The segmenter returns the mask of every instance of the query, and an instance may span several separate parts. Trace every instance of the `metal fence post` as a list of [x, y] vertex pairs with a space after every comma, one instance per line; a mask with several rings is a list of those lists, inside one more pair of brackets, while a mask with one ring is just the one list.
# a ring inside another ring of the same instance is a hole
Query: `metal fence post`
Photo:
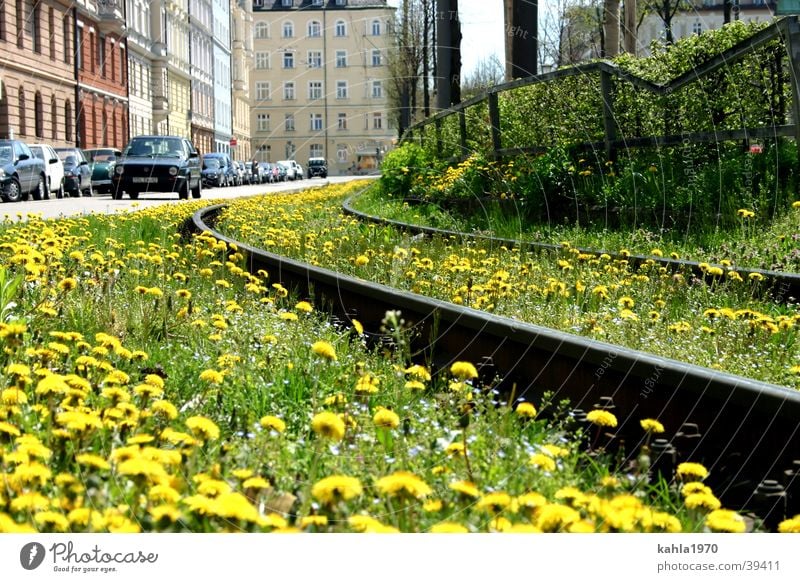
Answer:
[[603, 113], [605, 150], [607, 160], [611, 161], [615, 161], [616, 155], [616, 150], [613, 144], [617, 137], [616, 126], [614, 118], [613, 99], [613, 86], [611, 76], [607, 71], [601, 69], [600, 74], [600, 84]]
[[490, 126], [493, 152], [493, 158], [496, 159], [499, 157], [499, 151], [502, 147], [501, 138], [501, 126], [499, 106], [497, 93], [491, 90], [488, 94], [488, 102], [490, 122]]

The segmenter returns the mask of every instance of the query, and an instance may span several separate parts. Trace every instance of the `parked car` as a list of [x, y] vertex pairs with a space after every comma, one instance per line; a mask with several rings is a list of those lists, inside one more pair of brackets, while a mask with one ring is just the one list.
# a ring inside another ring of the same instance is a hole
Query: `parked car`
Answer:
[[131, 139], [115, 167], [113, 182], [114, 188], [112, 193], [115, 200], [122, 199], [124, 192], [132, 199], [136, 199], [141, 192], [177, 192], [180, 199], [188, 199], [190, 192], [193, 198], [200, 198], [202, 187], [201, 162], [199, 153], [190, 140], [177, 136], [138, 136]]
[[44, 160], [35, 157], [29, 147], [23, 141], [2, 139], [0, 143], [0, 195], [5, 202], [15, 202], [27, 199], [31, 194], [36, 201], [42, 199], [46, 192], [46, 173]]
[[65, 188], [65, 192], [74, 197], [83, 196], [92, 196], [93, 192], [91, 178], [91, 170], [85, 157], [81, 149], [77, 148], [54, 148], [64, 165]]
[[274, 166], [268, 162], [259, 162], [259, 172], [261, 179], [261, 183], [272, 183], [277, 181], [277, 174], [274, 170]]
[[58, 198], [63, 198], [64, 194], [64, 165], [53, 147], [47, 144], [30, 144], [29, 146], [34, 156], [44, 161], [45, 165], [46, 181], [46, 192], [44, 198], [49, 200], [51, 191]]
[[219, 163], [222, 176], [220, 179], [220, 186], [232, 186], [236, 185], [237, 178], [237, 174], [233, 166], [233, 163], [228, 154], [220, 152], [212, 152], [204, 155], [203, 158], [204, 163], [210, 160], [215, 160]]
[[290, 160], [294, 167], [295, 171], [295, 179], [300, 180], [304, 179], [305, 175], [305, 171], [302, 165], [294, 160]]
[[263, 182], [262, 177], [260, 171], [260, 165], [256, 162], [248, 162], [245, 164], [249, 179], [249, 184], [259, 184]]
[[219, 187], [226, 185], [226, 177], [223, 169], [220, 160], [215, 158], [210, 158], [204, 157], [202, 164], [202, 176], [203, 184], [208, 186]]
[[288, 180], [288, 167], [280, 162], [276, 162], [273, 167], [277, 182], [286, 181]]
[[244, 173], [238, 161], [232, 160], [232, 166], [234, 170], [235, 174], [235, 186], [241, 186], [244, 182]]
[[295, 180], [297, 175], [296, 170], [291, 160], [285, 160], [277, 162], [279, 166], [283, 166], [286, 171], [286, 176], [285, 180]]
[[120, 150], [112, 148], [95, 148], [83, 150], [86, 156], [92, 173], [91, 177], [93, 190], [96, 192], [111, 193], [113, 190], [113, 180], [114, 170], [117, 160], [123, 155]]
[[312, 157], [314, 158], [309, 158], [307, 167], [308, 169], [308, 179], [317, 176], [323, 178], [327, 178], [328, 172], [327, 167], [327, 163], [325, 158], [319, 157]]

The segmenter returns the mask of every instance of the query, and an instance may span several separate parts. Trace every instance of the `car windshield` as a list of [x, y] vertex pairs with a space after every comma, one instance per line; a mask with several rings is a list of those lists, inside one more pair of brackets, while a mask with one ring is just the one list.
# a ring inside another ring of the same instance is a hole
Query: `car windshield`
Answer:
[[325, 164], [324, 160], [309, 160], [308, 165], [311, 166], [321, 166]]
[[76, 154], [75, 150], [58, 150], [57, 154], [60, 159], [66, 163], [76, 164], [80, 160]]
[[37, 146], [30, 146], [30, 149], [33, 155], [38, 158], [43, 159], [43, 155], [41, 147]]
[[203, 164], [204, 169], [218, 169], [220, 168], [220, 164], [219, 160], [212, 158], [208, 158], [210, 159], [204, 159]]
[[85, 150], [85, 154], [90, 162], [108, 162], [116, 160], [116, 156], [112, 150]]
[[4, 146], [0, 146], [0, 160], [5, 161], [10, 161], [12, 158], [11, 153], [12, 151], [10, 146], [8, 146], [2, 145]]
[[183, 146], [180, 139], [174, 138], [155, 138], [151, 139], [135, 139], [130, 142], [126, 148], [124, 155], [128, 157], [152, 157], [156, 156], [165, 157], [183, 157], [184, 153]]

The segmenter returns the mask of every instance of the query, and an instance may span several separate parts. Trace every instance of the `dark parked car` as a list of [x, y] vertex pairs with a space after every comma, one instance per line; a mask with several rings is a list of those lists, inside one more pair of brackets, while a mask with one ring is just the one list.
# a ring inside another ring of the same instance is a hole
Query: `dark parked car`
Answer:
[[232, 161], [228, 154], [220, 152], [214, 152], [203, 155], [203, 162], [214, 159], [219, 163], [222, 175], [223, 175], [220, 186], [234, 186], [237, 182], [237, 174], [234, 169]]
[[117, 161], [122, 155], [122, 151], [112, 148], [94, 148], [84, 150], [84, 153], [88, 160], [92, 174], [91, 175], [92, 186], [95, 192], [111, 193], [113, 189], [113, 180], [114, 169]]
[[141, 192], [177, 192], [180, 199], [188, 199], [190, 191], [194, 198], [200, 198], [202, 187], [201, 162], [199, 154], [192, 142], [185, 138], [176, 136], [138, 136], [131, 139], [115, 166], [112, 192], [114, 199], [122, 199], [125, 191], [131, 199], [136, 199]]
[[64, 165], [64, 189], [71, 197], [77, 197], [82, 194], [85, 196], [92, 196], [93, 191], [91, 177], [91, 170], [83, 152], [78, 148], [56, 148], [55, 150]]
[[203, 184], [216, 187], [220, 187], [226, 185], [227, 181], [222, 165], [219, 159], [215, 158], [209, 158], [204, 156], [202, 166], [202, 174]]
[[267, 162], [261, 162], [258, 164], [259, 168], [259, 174], [261, 179], [261, 183], [271, 183], [277, 181], [277, 177], [274, 173], [273, 165]]
[[17, 140], [0, 140], [0, 195], [5, 202], [14, 202], [27, 199], [30, 194], [36, 200], [41, 200], [46, 195], [46, 173], [44, 161], [34, 156], [30, 149], [24, 142]]
[[315, 176], [319, 176], [322, 178], [326, 178], [328, 173], [327, 166], [325, 158], [319, 157], [315, 157], [308, 160], [307, 168], [308, 178], [311, 178]]

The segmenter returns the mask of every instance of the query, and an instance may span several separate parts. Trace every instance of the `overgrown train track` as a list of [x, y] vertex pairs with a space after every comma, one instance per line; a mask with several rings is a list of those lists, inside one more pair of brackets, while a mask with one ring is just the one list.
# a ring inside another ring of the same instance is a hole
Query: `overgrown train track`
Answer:
[[523, 397], [534, 402], [549, 391], [556, 401], [568, 398], [578, 424], [582, 422], [581, 412], [597, 407], [612, 407], [620, 423], [608, 440], [608, 448], [618, 451], [622, 459], [627, 452], [639, 451], [642, 435], [639, 420], [647, 417], [658, 418], [667, 428], [666, 438], [653, 442], [652, 462], [655, 469], [671, 475], [671, 464], [682, 461], [701, 461], [711, 469], [710, 483], [727, 507], [752, 510], [773, 526], [781, 519], [800, 512], [800, 393], [781, 387], [522, 322], [365, 281], [268, 252], [234, 240], [214, 230], [213, 223], [224, 206], [219, 204], [196, 212], [188, 226], [194, 232], [204, 231], [244, 252], [250, 272], [266, 269], [272, 279], [314, 301], [318, 308], [342, 320], [357, 318], [368, 333], [377, 337], [387, 310], [400, 310], [405, 321], [413, 328], [413, 356], [439, 370], [460, 359], [478, 363], [485, 381], [493, 381], [506, 399]]

